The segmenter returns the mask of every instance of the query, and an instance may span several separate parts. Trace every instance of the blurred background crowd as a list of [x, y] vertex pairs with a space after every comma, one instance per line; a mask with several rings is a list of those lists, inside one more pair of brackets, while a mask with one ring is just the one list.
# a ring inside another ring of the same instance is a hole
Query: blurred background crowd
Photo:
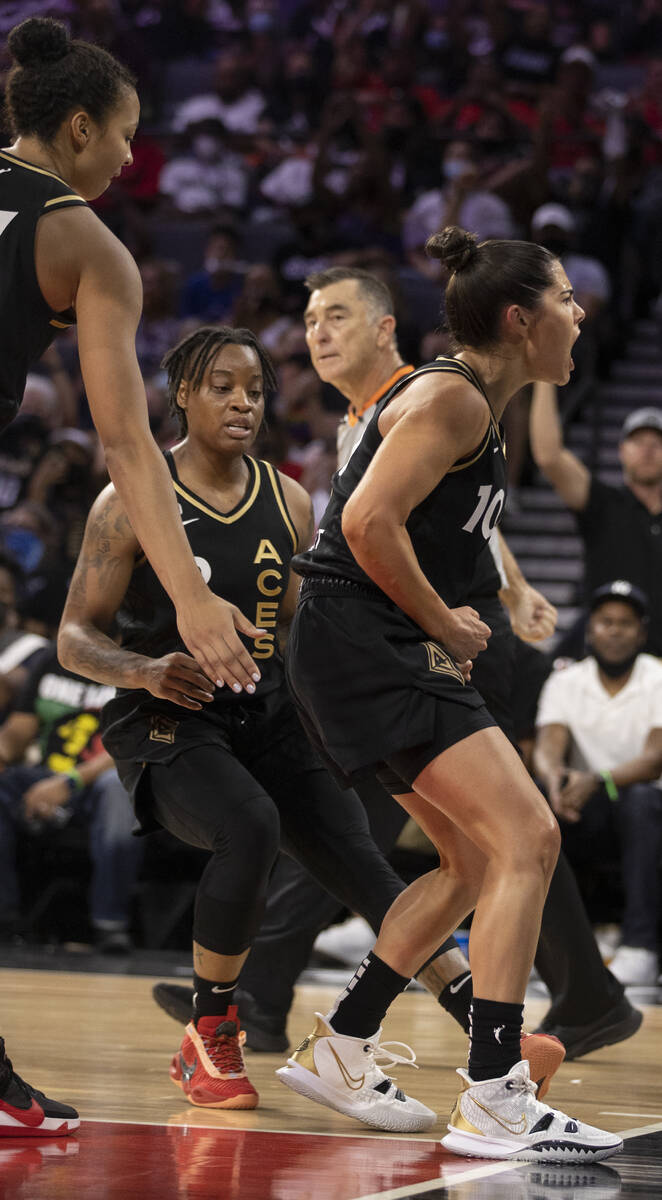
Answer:
[[[178, 439], [166, 402], [162, 356], [183, 334], [203, 322], [248, 326], [262, 339], [277, 365], [279, 382], [257, 452], [300, 480], [313, 496], [317, 517], [323, 511], [334, 466], [336, 428], [346, 402], [311, 369], [302, 324], [306, 275], [334, 264], [361, 266], [382, 277], [394, 294], [400, 348], [405, 362], [418, 364], [446, 350], [438, 264], [425, 258], [424, 240], [443, 225], [457, 223], [484, 237], [532, 238], [560, 255], [586, 316], [577, 352], [577, 369], [563, 402], [566, 418], [580, 418], [643, 318], [655, 321], [662, 285], [662, 0], [233, 0], [10, 0], [0, 11], [0, 44], [11, 27], [31, 14], [58, 17], [78, 36], [103, 45], [135, 71], [143, 109], [132, 164], [93, 207], [136, 257], [144, 286], [144, 310], [137, 341], [154, 435], [163, 448]], [[16, 655], [2, 655], [20, 639], [53, 637], [91, 501], [108, 478], [84, 397], [73, 330], [59, 337], [29, 378], [21, 413], [0, 441], [0, 707], [8, 714], [16, 691]], [[527, 397], [509, 414], [511, 504], [535, 476], [527, 446]], [[0, 80], [10, 64], [0, 49]]]

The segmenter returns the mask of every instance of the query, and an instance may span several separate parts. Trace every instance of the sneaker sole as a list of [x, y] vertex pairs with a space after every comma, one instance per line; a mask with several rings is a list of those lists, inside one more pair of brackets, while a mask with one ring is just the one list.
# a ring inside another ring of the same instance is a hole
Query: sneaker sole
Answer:
[[542, 1100], [547, 1093], [554, 1075], [566, 1057], [566, 1050], [563, 1044], [556, 1036], [547, 1034], [524, 1034], [521, 1040], [521, 1057], [529, 1062], [531, 1077], [538, 1086], [537, 1099]]
[[552, 1163], [570, 1163], [579, 1164], [599, 1161], [612, 1156], [622, 1150], [623, 1142], [619, 1137], [611, 1145], [596, 1147], [580, 1143], [539, 1141], [533, 1144], [510, 1139], [490, 1138], [457, 1130], [449, 1126], [450, 1131], [441, 1141], [441, 1145], [448, 1151], [460, 1156], [496, 1159], [514, 1159]]
[[7, 1137], [13, 1138], [20, 1137], [42, 1137], [47, 1136], [60, 1137], [69, 1135], [80, 1127], [80, 1118], [46, 1118], [37, 1126], [28, 1126], [14, 1119], [7, 1112], [0, 1112], [0, 1138]]
[[614, 1045], [631, 1037], [639, 1030], [643, 1020], [643, 1013], [637, 1009], [633, 1009], [627, 1017], [611, 1026], [606, 1026], [594, 1031], [566, 1047], [566, 1060], [572, 1061], [589, 1053], [610, 1045]]
[[392, 1132], [421, 1132], [431, 1128], [438, 1118], [433, 1112], [428, 1116], [403, 1112], [399, 1113], [391, 1106], [380, 1109], [378, 1105], [370, 1111], [357, 1111], [356, 1106], [344, 1103], [341, 1094], [325, 1086], [319, 1078], [295, 1062], [291, 1060], [286, 1066], [277, 1070], [276, 1074], [283, 1084], [298, 1094], [332, 1109], [342, 1114], [356, 1119], [374, 1128]]
[[255, 1109], [259, 1103], [259, 1097], [258, 1093], [232, 1097], [226, 1100], [210, 1100], [210, 1101], [195, 1099], [192, 1094], [188, 1092], [182, 1080], [176, 1078], [171, 1072], [170, 1077], [173, 1083], [183, 1091], [188, 1102], [197, 1107], [221, 1109], [244, 1110]]

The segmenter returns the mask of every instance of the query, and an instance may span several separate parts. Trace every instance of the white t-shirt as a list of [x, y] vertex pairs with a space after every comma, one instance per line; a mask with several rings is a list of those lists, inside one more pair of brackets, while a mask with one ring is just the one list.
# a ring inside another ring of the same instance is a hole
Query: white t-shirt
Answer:
[[175, 111], [171, 128], [176, 132], [185, 132], [190, 126], [209, 119], [220, 121], [231, 133], [256, 134], [259, 122], [266, 105], [265, 97], [255, 88], [246, 91], [235, 100], [226, 103], [215, 93], [203, 93], [184, 100]]
[[[651, 729], [662, 728], [662, 661], [651, 655], [643, 653], [638, 656], [628, 683], [615, 695], [609, 695], [600, 680], [596, 661], [593, 656], [553, 673], [546, 682], [541, 693], [536, 723], [538, 727], [554, 724], [566, 725], [571, 734], [569, 766], [588, 771], [611, 770], [641, 753]], [[655, 784], [662, 788], [662, 777]]]
[[247, 175], [238, 156], [225, 152], [218, 162], [204, 162], [192, 156], [184, 156], [173, 159], [164, 166], [159, 179], [159, 190], [161, 194], [169, 196], [180, 212], [187, 213], [212, 210], [224, 205], [239, 208], [244, 205], [247, 192]]
[[[479, 239], [492, 238], [513, 239], [516, 235], [516, 226], [508, 205], [499, 197], [485, 190], [476, 190], [469, 193], [462, 202], [459, 210], [458, 225], [478, 235]], [[406, 250], [421, 248], [429, 237], [447, 224], [448, 195], [445, 188], [431, 190], [421, 194], [404, 215], [402, 229], [403, 243]]]

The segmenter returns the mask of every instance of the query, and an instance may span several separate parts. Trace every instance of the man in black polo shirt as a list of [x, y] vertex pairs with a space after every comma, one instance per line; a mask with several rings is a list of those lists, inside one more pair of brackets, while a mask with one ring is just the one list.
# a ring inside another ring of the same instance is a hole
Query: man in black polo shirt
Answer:
[[650, 619], [646, 651], [662, 657], [662, 408], [648, 407], [631, 412], [624, 422], [618, 451], [623, 471], [623, 486], [613, 487], [594, 477], [583, 462], [564, 445], [554, 385], [535, 384], [531, 414], [531, 447], [535, 462], [570, 509], [574, 510], [584, 546], [586, 597], [600, 586], [616, 578], [628, 579], [648, 595], [650, 603]]

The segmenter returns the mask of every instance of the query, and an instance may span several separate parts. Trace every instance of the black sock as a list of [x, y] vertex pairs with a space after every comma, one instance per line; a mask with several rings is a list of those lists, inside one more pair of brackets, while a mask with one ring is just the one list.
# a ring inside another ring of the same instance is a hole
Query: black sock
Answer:
[[212, 1016], [222, 1016], [227, 1012], [228, 1006], [233, 1003], [234, 992], [238, 979], [226, 982], [204, 979], [194, 972], [193, 979], [194, 986], [193, 1005], [193, 1019], [196, 1024], [199, 1017]]
[[470, 1040], [468, 1072], [473, 1081], [499, 1078], [507, 1074], [512, 1067], [521, 1060], [521, 1041], [523, 1004], [505, 1003], [473, 997], [470, 1012]]
[[457, 944], [455, 937], [446, 940], [436, 953], [432, 956], [416, 974], [416, 977], [437, 1000], [440, 1005], [459, 1023], [465, 1033], [469, 1033], [469, 1010], [473, 996], [473, 983], [468, 960]]
[[473, 998], [473, 981], [470, 971], [465, 971], [447, 985], [438, 997], [438, 1002], [462, 1027], [465, 1033], [470, 1033], [470, 1011]]
[[392, 1001], [408, 986], [410, 979], [397, 973], [371, 951], [363, 961], [327, 1016], [328, 1022], [337, 1033], [362, 1038], [369, 1038], [377, 1032]]

